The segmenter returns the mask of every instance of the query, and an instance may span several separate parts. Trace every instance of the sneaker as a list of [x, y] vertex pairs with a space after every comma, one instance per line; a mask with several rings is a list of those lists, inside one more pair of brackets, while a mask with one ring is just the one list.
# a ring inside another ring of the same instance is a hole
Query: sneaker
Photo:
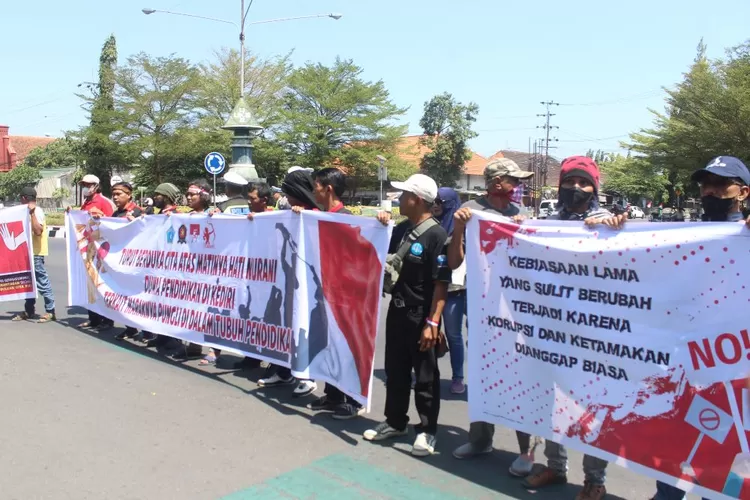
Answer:
[[423, 457], [431, 455], [435, 453], [436, 438], [435, 436], [423, 432], [418, 434], [412, 448], [411, 455], [419, 457]]
[[576, 496], [576, 500], [602, 500], [607, 494], [605, 486], [601, 484], [595, 484], [585, 481], [584, 483], [584, 487], [580, 493]]
[[355, 418], [364, 414], [365, 410], [364, 406], [356, 404], [348, 403], [344, 403], [337, 406], [332, 416], [333, 419], [342, 420], [346, 420], [350, 419]]
[[536, 474], [526, 477], [523, 482], [523, 486], [528, 489], [538, 489], [553, 485], [567, 484], [567, 478], [566, 474], [553, 470], [548, 467], [544, 467], [541, 471]]
[[465, 385], [461, 379], [456, 379], [458, 380], [453, 380], [453, 381], [450, 388], [450, 392], [453, 394], [461, 394], [465, 393], [466, 389]]
[[320, 397], [308, 404], [307, 403], [307, 408], [314, 411], [335, 411], [341, 403], [336, 402], [329, 399], [327, 395], [325, 395]]
[[298, 386], [294, 389], [293, 393], [293, 397], [304, 397], [312, 393], [317, 389], [317, 385], [314, 381], [310, 380], [300, 380]]
[[294, 377], [290, 377], [287, 379], [281, 378], [278, 374], [274, 374], [269, 377], [262, 379], [258, 380], [257, 385], [263, 387], [271, 387], [283, 385], [289, 385], [294, 383], [295, 381]]
[[528, 476], [531, 472], [534, 466], [534, 460], [532, 455], [526, 454], [520, 454], [514, 461], [511, 465], [509, 469], [510, 474], [516, 477], [524, 477]]
[[454, 450], [453, 455], [456, 459], [467, 459], [482, 455], [485, 455], [491, 453], [493, 449], [492, 445], [489, 445], [484, 448], [479, 448], [471, 443], [467, 443]]
[[405, 435], [408, 433], [407, 429], [402, 430], [398, 430], [390, 426], [387, 422], [380, 423], [373, 429], [366, 430], [363, 434], [363, 439], [370, 441], [381, 441]]

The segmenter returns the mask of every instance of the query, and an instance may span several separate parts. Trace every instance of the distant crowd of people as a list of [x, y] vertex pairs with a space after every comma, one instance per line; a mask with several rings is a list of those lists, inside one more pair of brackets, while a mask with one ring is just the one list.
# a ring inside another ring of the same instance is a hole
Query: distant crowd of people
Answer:
[[[450, 391], [456, 395], [466, 392], [464, 377], [465, 341], [463, 334], [467, 308], [465, 269], [465, 227], [475, 210], [502, 215], [522, 224], [528, 215], [516, 198], [520, 185], [535, 175], [505, 157], [489, 161], [484, 170], [486, 194], [462, 204], [453, 187], [438, 187], [432, 178], [418, 173], [401, 182], [390, 183], [400, 192], [400, 214], [405, 218], [394, 228], [388, 254], [396, 257], [398, 276], [391, 290], [385, 330], [385, 368], [386, 380], [385, 421], [364, 432], [364, 440], [381, 441], [408, 434], [408, 413], [412, 389], [419, 420], [411, 454], [424, 457], [436, 452], [441, 395], [438, 359], [448, 347], [452, 378]], [[253, 214], [275, 209], [312, 210], [349, 214], [341, 200], [346, 188], [346, 175], [335, 167], [317, 170], [291, 167], [278, 191], [265, 184], [252, 184], [232, 171], [224, 176], [228, 200], [212, 208], [212, 187], [202, 178], [188, 184], [184, 192], [191, 213], [228, 213], [253, 219]], [[562, 161], [556, 210], [548, 219], [622, 228], [627, 220], [627, 213], [613, 214], [599, 206], [600, 171], [593, 159], [577, 155]], [[742, 208], [750, 192], [750, 172], [739, 159], [723, 155], [692, 175], [701, 192], [705, 221], [743, 221]], [[132, 185], [121, 181], [112, 185], [112, 201], [102, 196], [98, 177], [87, 174], [81, 181], [84, 202], [81, 208], [95, 217], [122, 217], [132, 220], [138, 217], [174, 213], [181, 190], [172, 183], [159, 184], [153, 193], [153, 207], [141, 208], [134, 202]], [[548, 439], [545, 445], [546, 467], [534, 471], [534, 451], [530, 434], [516, 432], [520, 452], [508, 470], [513, 476], [524, 477], [523, 485], [533, 490], [567, 482], [568, 456], [565, 446]], [[49, 253], [43, 212], [35, 205], [36, 193], [28, 187], [20, 193], [32, 222], [35, 270], [38, 289], [44, 299], [45, 314], [35, 315], [35, 299], [26, 300], [25, 310], [13, 320], [55, 321], [55, 302], [43, 260]], [[131, 337], [150, 347], [165, 348], [173, 359], [200, 358], [200, 364], [215, 364], [221, 353], [212, 349], [205, 356], [201, 345], [183, 343], [155, 332], [141, 332], [129, 327], [116, 336], [120, 339]], [[364, 408], [331, 384], [326, 384], [324, 393], [309, 403], [310, 410], [331, 412], [334, 418], [345, 419], [361, 416]], [[600, 500], [606, 496], [606, 460], [587, 455], [583, 458], [584, 486], [576, 500]], [[493, 448], [494, 425], [484, 422], [470, 423], [468, 442], [452, 452], [456, 459], [466, 459], [489, 454]], [[258, 384], [265, 387], [295, 385], [294, 396], [310, 396], [318, 387], [313, 380], [295, 380], [289, 368], [272, 366]], [[114, 327], [112, 320], [91, 311], [82, 328], [104, 331]], [[684, 491], [660, 482], [654, 500], [684, 499]], [[387, 212], [378, 213], [378, 221], [387, 225], [392, 217]], [[243, 367], [256, 367], [258, 362], [246, 358], [239, 365]]]

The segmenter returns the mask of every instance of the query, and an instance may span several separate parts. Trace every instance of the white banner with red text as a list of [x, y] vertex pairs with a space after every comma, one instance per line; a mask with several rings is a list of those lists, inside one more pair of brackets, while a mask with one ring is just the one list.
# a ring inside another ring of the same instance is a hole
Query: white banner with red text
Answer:
[[0, 302], [31, 298], [35, 298], [37, 294], [34, 272], [31, 226], [28, 208], [24, 205], [0, 209], [0, 271]]
[[622, 232], [602, 227], [588, 229], [581, 222], [530, 221], [518, 226], [502, 218], [476, 211], [468, 226], [467, 241], [469, 324], [470, 420], [500, 424], [570, 446], [709, 498], [750, 498], [749, 399], [744, 379], [750, 369], [750, 282], [750, 231], [741, 223], [628, 224]]
[[192, 215], [150, 216], [130, 222], [124, 219], [93, 219], [85, 212], [71, 212], [67, 217], [69, 288], [70, 304], [84, 307], [122, 324], [290, 367], [296, 377], [328, 382], [365, 405], [369, 401], [385, 258], [392, 229], [372, 219], [353, 216], [306, 212], [300, 215], [288, 211], [257, 214], [253, 221], [230, 215]]

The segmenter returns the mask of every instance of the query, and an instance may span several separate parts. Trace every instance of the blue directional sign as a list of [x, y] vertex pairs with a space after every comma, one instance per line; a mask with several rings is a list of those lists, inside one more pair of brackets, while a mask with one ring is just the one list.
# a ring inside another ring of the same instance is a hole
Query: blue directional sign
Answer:
[[224, 171], [226, 164], [225, 159], [223, 155], [217, 152], [212, 152], [205, 156], [204, 162], [204, 166], [206, 170], [209, 174], [215, 175], [219, 175]]

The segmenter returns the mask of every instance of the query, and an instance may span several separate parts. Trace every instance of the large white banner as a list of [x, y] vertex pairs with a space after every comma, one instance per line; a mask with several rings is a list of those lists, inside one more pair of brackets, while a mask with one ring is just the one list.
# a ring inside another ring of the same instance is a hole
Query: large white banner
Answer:
[[747, 434], [750, 429], [750, 407], [744, 381], [750, 366], [750, 270], [750, 231], [740, 223], [630, 224], [624, 231], [585, 228], [582, 223], [550, 221], [516, 225], [505, 219], [477, 212], [468, 225], [467, 244], [469, 321], [470, 412], [472, 421], [494, 422], [559, 442], [711, 498], [750, 498], [750, 453]]
[[0, 301], [9, 301], [36, 297], [36, 281], [34, 275], [33, 254], [30, 219], [28, 209], [25, 205], [0, 209], [0, 262]]
[[253, 221], [229, 215], [194, 215], [148, 216], [129, 223], [123, 219], [94, 219], [84, 212], [71, 212], [66, 221], [68, 240], [69, 297], [72, 305], [85, 307], [119, 323], [291, 367], [295, 376], [329, 382], [364, 404], [369, 400], [384, 266], [391, 230], [372, 219], [343, 215], [306, 212], [301, 215], [286, 211], [258, 214]]

